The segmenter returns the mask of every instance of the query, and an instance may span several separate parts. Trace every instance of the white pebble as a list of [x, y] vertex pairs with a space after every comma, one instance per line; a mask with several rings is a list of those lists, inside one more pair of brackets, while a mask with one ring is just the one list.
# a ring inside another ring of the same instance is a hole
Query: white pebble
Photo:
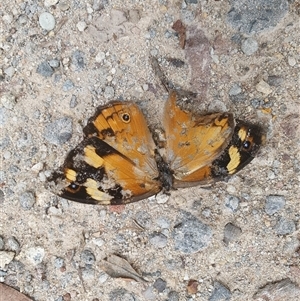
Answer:
[[45, 0], [44, 3], [45, 6], [48, 7], [52, 6], [57, 4], [58, 0]]
[[82, 32], [87, 28], [87, 24], [83, 21], [79, 21], [76, 26], [77, 26], [77, 29], [81, 32]]
[[39, 18], [39, 23], [41, 27], [45, 30], [50, 31], [54, 29], [55, 25], [55, 20], [52, 14], [48, 13], [49, 12], [45, 12], [41, 14]]
[[101, 51], [96, 55], [95, 60], [97, 60], [95, 61], [99, 63], [102, 62], [105, 58], [105, 53]]
[[12, 110], [16, 104], [16, 99], [14, 95], [10, 94], [5, 94], [1, 96], [1, 102], [4, 107], [10, 110]]
[[272, 90], [268, 84], [269, 83], [264, 82], [266, 81], [261, 80], [256, 86], [256, 90], [266, 95], [270, 94], [272, 91]]
[[288, 64], [293, 67], [294, 66], [296, 65], [296, 59], [293, 57], [289, 56], [288, 59]]
[[43, 163], [41, 162], [37, 163], [36, 164], [32, 166], [31, 170], [34, 172], [38, 173], [39, 172], [43, 169]]

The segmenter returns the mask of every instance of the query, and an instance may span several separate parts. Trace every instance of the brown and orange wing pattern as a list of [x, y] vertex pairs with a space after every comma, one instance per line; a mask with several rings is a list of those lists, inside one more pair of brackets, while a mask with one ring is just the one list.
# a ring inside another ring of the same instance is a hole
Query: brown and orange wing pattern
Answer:
[[96, 113], [89, 121], [86, 127], [84, 128], [85, 138], [82, 143], [69, 153], [67, 157], [60, 173], [56, 173], [53, 178], [63, 180], [64, 185], [59, 194], [63, 197], [75, 201], [86, 203], [101, 204], [105, 205], [110, 204], [122, 204], [137, 201], [155, 194], [161, 190], [160, 183], [157, 179], [159, 175], [154, 155], [155, 145], [146, 123], [145, 119], [142, 113], [136, 105], [132, 103], [113, 102], [106, 106], [98, 108]]
[[[166, 142], [165, 159], [173, 173], [174, 179], [174, 186], [187, 186], [194, 185], [205, 180], [209, 172], [207, 169], [223, 152], [228, 145], [232, 137], [234, 126], [233, 116], [229, 113], [214, 113], [201, 116], [185, 111], [178, 107], [176, 103], [177, 97], [177, 93], [172, 91], [165, 106], [164, 117], [163, 123], [166, 137]], [[182, 182], [182, 185], [176, 184]]]

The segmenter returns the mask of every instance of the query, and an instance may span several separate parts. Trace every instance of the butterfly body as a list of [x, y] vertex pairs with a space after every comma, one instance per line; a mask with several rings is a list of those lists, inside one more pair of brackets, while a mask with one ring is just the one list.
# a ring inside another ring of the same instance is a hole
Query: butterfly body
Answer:
[[53, 174], [51, 181], [59, 185], [58, 194], [63, 197], [71, 200], [85, 203], [106, 205], [111, 204], [124, 204], [140, 200], [156, 194], [162, 190], [166, 192], [173, 189], [198, 185], [222, 179], [237, 172], [253, 159], [261, 144], [264, 136], [260, 127], [239, 120], [235, 122], [232, 113], [213, 113], [205, 115], [200, 115], [181, 109], [177, 104], [178, 93], [171, 91], [165, 106], [163, 116], [164, 141], [158, 148], [155, 143], [144, 116], [137, 105], [131, 102], [112, 102], [105, 106], [99, 107], [84, 129], [84, 140], [74, 149], [69, 153], [61, 169]]

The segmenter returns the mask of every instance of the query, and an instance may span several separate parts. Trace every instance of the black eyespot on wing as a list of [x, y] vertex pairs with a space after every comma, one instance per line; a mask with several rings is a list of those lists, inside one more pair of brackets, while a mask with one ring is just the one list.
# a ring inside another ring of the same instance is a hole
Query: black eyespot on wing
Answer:
[[123, 121], [123, 122], [128, 123], [130, 122], [130, 115], [127, 113], [123, 113], [121, 116], [121, 117]]

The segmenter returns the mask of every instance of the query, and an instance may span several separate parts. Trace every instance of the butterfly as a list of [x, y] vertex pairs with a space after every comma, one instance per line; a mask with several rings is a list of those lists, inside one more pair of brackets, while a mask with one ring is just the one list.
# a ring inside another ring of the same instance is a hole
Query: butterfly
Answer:
[[253, 160], [264, 140], [265, 136], [261, 127], [241, 120], [235, 120], [232, 113], [213, 113], [202, 115], [183, 109], [177, 104], [179, 95], [175, 90], [171, 90], [163, 112], [163, 137], [156, 144], [148, 127], [146, 119], [136, 103], [130, 102], [124, 102], [114, 101], [104, 106], [98, 107], [94, 116], [90, 118], [84, 129], [84, 138], [82, 142], [69, 152], [62, 167], [52, 175], [51, 179], [58, 188], [57, 194], [64, 198], [81, 203], [108, 205], [114, 205], [130, 203], [150, 197], [162, 191], [167, 192], [173, 189], [204, 184], [223, 179], [236, 173]]

